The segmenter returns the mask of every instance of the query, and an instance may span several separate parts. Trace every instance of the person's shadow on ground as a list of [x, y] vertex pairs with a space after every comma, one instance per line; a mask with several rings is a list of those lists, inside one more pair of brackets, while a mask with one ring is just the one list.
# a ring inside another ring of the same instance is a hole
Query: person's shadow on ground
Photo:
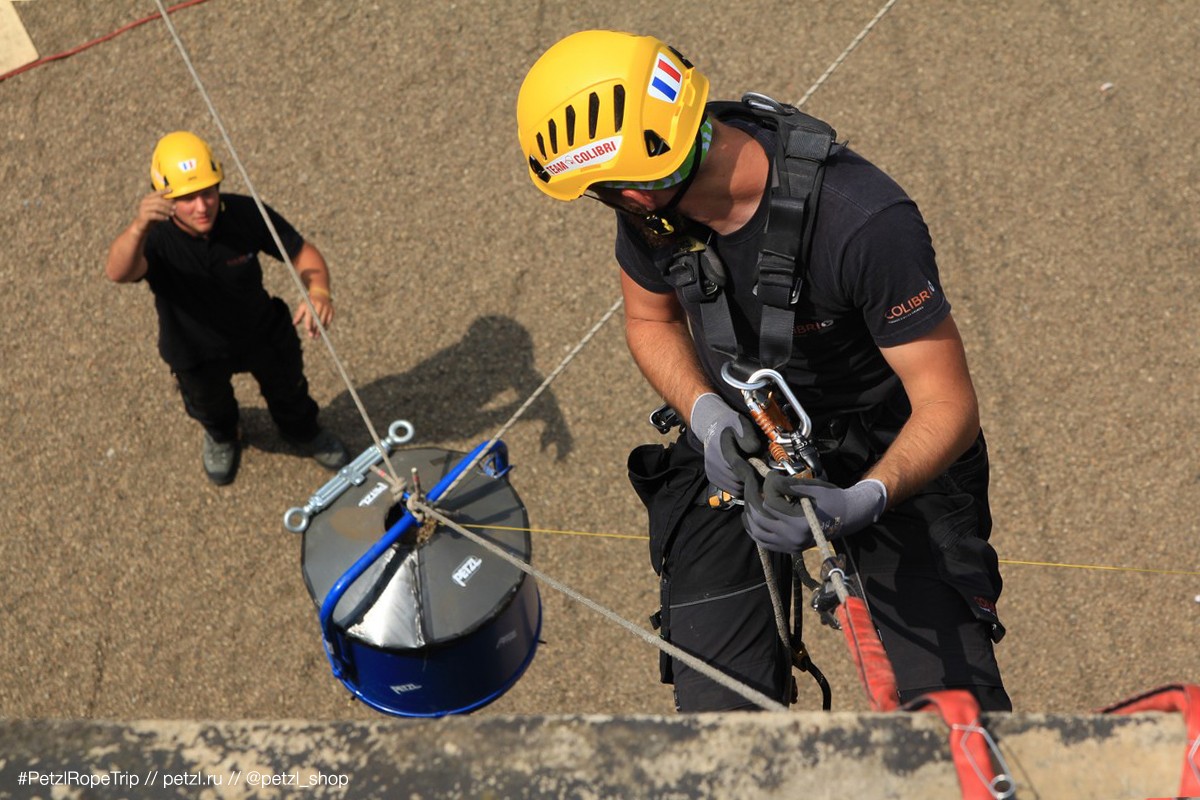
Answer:
[[[500, 428], [545, 379], [534, 367], [533, 342], [527, 330], [510, 317], [488, 316], [476, 319], [460, 341], [430, 356], [405, 373], [385, 377], [355, 388], [380, 437], [385, 437], [390, 423], [401, 418], [413, 423], [415, 435], [409, 446], [475, 438], [485, 442]], [[540, 445], [543, 452], [554, 446], [556, 461], [563, 461], [573, 449], [573, 439], [550, 388], [546, 389], [522, 415], [521, 420], [542, 422]], [[342, 437], [354, 458], [373, 443], [349, 390], [339, 393], [321, 412], [321, 423]], [[269, 452], [294, 452], [278, 435], [265, 408], [242, 408], [242, 423], [248, 446]]]

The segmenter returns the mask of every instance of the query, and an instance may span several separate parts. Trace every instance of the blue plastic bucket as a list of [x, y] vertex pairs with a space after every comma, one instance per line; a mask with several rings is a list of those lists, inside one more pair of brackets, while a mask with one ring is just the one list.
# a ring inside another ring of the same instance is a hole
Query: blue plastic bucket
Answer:
[[[540, 599], [534, 578], [470, 538], [442, 526], [425, 531], [393, 496], [388, 482], [376, 473], [365, 454], [354, 462], [363, 474], [349, 477], [336, 500], [310, 514], [304, 533], [302, 564], [306, 585], [319, 608], [323, 638], [333, 673], [355, 696], [379, 712], [408, 717], [435, 717], [472, 711], [500, 697], [520, 678], [535, 654], [541, 623]], [[508, 470], [506, 447], [497, 441], [445, 499], [440, 496], [485, 449], [485, 443], [466, 456], [434, 447], [396, 451], [389, 459], [397, 473], [405, 477], [416, 467], [423, 483], [438, 481], [426, 498], [461, 524], [522, 561], [529, 561], [531, 548], [526, 510], [505, 476]]]

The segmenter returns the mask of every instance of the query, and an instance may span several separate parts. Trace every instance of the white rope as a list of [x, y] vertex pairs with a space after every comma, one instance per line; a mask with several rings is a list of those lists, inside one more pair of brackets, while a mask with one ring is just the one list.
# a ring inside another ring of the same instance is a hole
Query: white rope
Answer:
[[479, 451], [478, 455], [470, 462], [440, 495], [445, 498], [471, 471], [479, 462], [488, 457], [493, 446], [503, 435], [564, 370], [567, 366], [616, 312], [623, 304], [623, 299], [618, 299], [592, 327], [559, 364], [543, 381], [501, 427]]
[[858, 46], [873, 28], [890, 10], [897, 0], [887, 0], [883, 7], [878, 11], [874, 17], [859, 33], [842, 53], [831, 64], [795, 105], [797, 108], [802, 107]]
[[401, 481], [390, 461], [380, 438], [368, 415], [364, 405], [345, 369], [296, 269], [281, 240], [278, 233], [235, 148], [219, 114], [198, 73], [161, 0], [155, 0], [162, 19], [182, 58], [233, 160], [270, 233], [271, 237], [303, 299], [337, 370], [349, 392], [395, 485], [399, 485]]

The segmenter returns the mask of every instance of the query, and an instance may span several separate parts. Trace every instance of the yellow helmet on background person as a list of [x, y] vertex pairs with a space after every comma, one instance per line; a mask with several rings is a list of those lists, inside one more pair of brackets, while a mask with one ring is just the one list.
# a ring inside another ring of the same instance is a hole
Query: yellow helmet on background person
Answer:
[[195, 192], [220, 183], [223, 178], [223, 172], [220, 164], [213, 155], [209, 145], [195, 134], [185, 131], [176, 131], [163, 136], [157, 144], [153, 153], [150, 174], [154, 190], [171, 189], [166, 198], [175, 198]]
[[517, 101], [518, 136], [535, 185], [545, 193], [560, 200], [576, 200], [592, 184], [609, 181], [650, 182], [670, 175], [680, 168], [695, 143], [703, 118], [709, 87], [707, 78], [676, 50], [655, 37], [605, 30], [575, 32], [552, 46], [531, 67], [522, 84]]

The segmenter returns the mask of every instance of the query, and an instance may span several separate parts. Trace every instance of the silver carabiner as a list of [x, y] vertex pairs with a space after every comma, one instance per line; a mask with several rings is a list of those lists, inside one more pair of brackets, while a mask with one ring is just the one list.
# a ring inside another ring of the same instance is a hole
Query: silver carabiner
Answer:
[[761, 368], [752, 373], [747, 381], [742, 381], [734, 377], [730, 368], [732, 362], [726, 362], [722, 367], [721, 374], [726, 383], [745, 392], [752, 392], [763, 388], [767, 385], [768, 380], [776, 386], [784, 396], [800, 424], [797, 432], [805, 439], [810, 438], [813, 427], [811, 419], [793, 393], [784, 378], [778, 371], [768, 368]]
[[[987, 730], [977, 725], [951, 724], [952, 730], [962, 733], [956, 745], [961, 749], [976, 776], [995, 800], [1011, 800], [1016, 794], [1016, 785], [1011, 772], [996, 742]], [[976, 761], [966, 743], [971, 735], [980, 735], [1001, 771], [988, 781], [981, 766]]]
[[[751, 416], [767, 437], [773, 449], [777, 466], [790, 474], [795, 474], [805, 465], [810, 469], [813, 475], [820, 478], [824, 475], [815, 445], [811, 439], [813, 424], [809, 416], [791, 390], [786, 381], [778, 371], [768, 368], [761, 368], [752, 373], [746, 381], [734, 376], [730, 362], [726, 362], [721, 368], [721, 376], [726, 383], [741, 391]], [[785, 430], [765, 416], [766, 404], [754, 394], [772, 383], [783, 396], [784, 402], [779, 404], [781, 412], [786, 404], [797, 424], [794, 430]]]
[[745, 92], [742, 97], [742, 102], [756, 109], [780, 114], [787, 113], [788, 107], [768, 95], [756, 92]]

